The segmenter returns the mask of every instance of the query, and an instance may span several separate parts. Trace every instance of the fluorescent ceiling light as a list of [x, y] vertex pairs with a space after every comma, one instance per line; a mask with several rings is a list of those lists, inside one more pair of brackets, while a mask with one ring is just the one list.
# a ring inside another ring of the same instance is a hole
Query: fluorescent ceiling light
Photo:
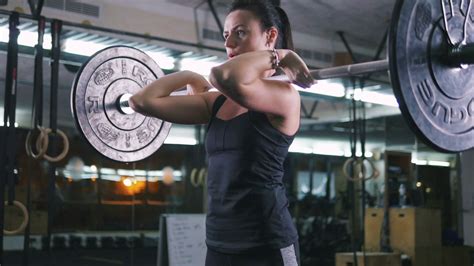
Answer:
[[[357, 101], [362, 101], [364, 102], [377, 104], [395, 107], [398, 107], [398, 103], [394, 95], [377, 92], [373, 91], [365, 90], [359, 88], [354, 90], [353, 94], [354, 99]], [[348, 94], [346, 97], [349, 98], [353, 95]]]
[[289, 152], [294, 153], [311, 154], [313, 153], [313, 149], [310, 147], [299, 146], [292, 144], [289, 148]]
[[383, 105], [398, 107], [398, 103], [394, 95], [377, 92], [368, 90], [355, 89], [353, 93], [346, 94], [346, 90], [344, 86], [340, 83], [335, 82], [331, 82], [327, 80], [318, 80], [318, 83], [312, 85], [309, 89], [305, 89], [298, 86], [294, 85], [296, 89], [302, 92], [312, 93], [329, 96], [336, 97], [342, 97], [346, 96], [349, 100], [354, 94], [354, 100]]
[[[18, 44], [24, 46], [33, 47], [37, 44], [38, 40], [38, 36], [37, 32], [28, 31], [20, 30], [20, 33], [18, 37]], [[0, 42], [3, 42], [8, 43], [9, 41], [9, 30], [7, 26], [3, 26], [5, 27], [0, 27]], [[51, 45], [52, 39], [51, 34], [47, 33], [45, 33], [43, 39], [43, 48], [48, 50], [51, 49]]]
[[133, 170], [119, 169], [118, 168], [117, 173], [118, 175], [123, 176], [134, 176], [135, 174]]
[[[345, 150], [343, 156], [347, 157], [351, 157], [352, 155], [350, 150]], [[368, 158], [372, 157], [373, 155], [373, 153], [369, 151], [365, 151], [365, 157]], [[359, 150], [357, 151], [356, 152], [356, 157], [360, 157], [362, 156], [362, 152]]]
[[111, 168], [100, 168], [100, 172], [101, 174], [110, 175], [114, 175], [116, 174], [116, 170]]
[[304, 92], [317, 94], [335, 97], [341, 97], [345, 96], [345, 89], [343, 85], [339, 83], [334, 82], [330, 82], [326, 80], [319, 80], [318, 82], [307, 89], [302, 88], [296, 85], [293, 86], [299, 91]]
[[116, 175], [101, 175], [101, 179], [103, 180], [112, 181], [119, 182], [121, 181], [121, 177]]
[[[350, 157], [351, 155], [350, 151], [347, 146], [350, 145], [342, 141], [324, 140], [317, 140], [305, 138], [296, 138], [292, 144], [289, 148], [289, 152], [293, 153], [312, 154], [334, 156], [341, 156]], [[369, 151], [365, 151], [365, 157], [369, 158], [373, 156], [373, 153]], [[361, 150], [356, 153], [358, 157], [362, 156]]]
[[427, 160], [412, 159], [411, 163], [418, 165], [424, 165], [437, 166], [446, 167], [450, 167], [450, 162], [446, 161]]
[[90, 56], [99, 51], [107, 47], [106, 45], [102, 44], [84, 41], [78, 40], [66, 39], [64, 43], [64, 47], [63, 51], [69, 53], [81, 55], [86, 56]]
[[181, 59], [180, 62], [180, 70], [188, 70], [200, 74], [204, 76], [209, 76], [210, 73], [212, 68], [223, 63], [217, 61], [216, 62], [217, 58], [216, 56], [204, 59], [186, 58], [186, 57]]
[[442, 161], [433, 161], [429, 160], [428, 163], [428, 165], [433, 166], [437, 166], [448, 167], [450, 166], [450, 162]]
[[410, 161], [414, 164], [419, 165], [426, 165], [428, 164], [427, 160], [412, 159], [412, 161]]
[[[107, 47], [107, 45], [91, 42], [79, 40], [69, 39], [63, 40], [64, 44], [64, 52], [86, 56], [90, 56], [99, 51]], [[170, 70], [175, 68], [175, 59], [162, 53], [156, 52], [145, 52], [155, 60], [162, 69], [166, 69]], [[24, 46], [33, 47], [37, 44], [38, 38], [37, 32], [21, 30], [18, 39], [18, 44]], [[9, 39], [9, 31], [8, 27], [0, 27], [0, 42], [8, 43]], [[45, 33], [43, 40], [43, 48], [49, 50], [51, 49], [52, 44], [52, 38], [50, 33]]]
[[[2, 120], [0, 123], [0, 127], [3, 127], [4, 126], [4, 122]], [[16, 121], [14, 125], [16, 129], [17, 128], [18, 128], [19, 125]], [[10, 125], [9, 121], [7, 121], [7, 127], [11, 126]]]
[[145, 51], [159, 66], [162, 70], [163, 69], [171, 70], [175, 68], [175, 58], [172, 57], [158, 52], [147, 52]]
[[165, 139], [164, 144], [168, 144], [187, 145], [197, 145], [198, 143], [198, 142], [195, 138], [185, 137], [181, 137], [169, 136]]
[[5, 27], [0, 27], [0, 42], [5, 42], [6, 44], [9, 40], [9, 32], [8, 28], [4, 26]]

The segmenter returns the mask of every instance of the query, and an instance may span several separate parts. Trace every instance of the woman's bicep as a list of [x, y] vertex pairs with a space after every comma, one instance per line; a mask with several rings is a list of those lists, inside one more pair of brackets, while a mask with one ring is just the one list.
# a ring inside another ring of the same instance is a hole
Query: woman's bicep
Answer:
[[299, 109], [299, 100], [300, 102], [299, 93], [291, 86], [293, 85], [284, 82], [271, 80], [265, 80], [261, 79], [251, 84], [245, 85], [240, 90], [242, 93], [237, 101], [242, 105], [248, 109], [278, 116], [285, 117], [294, 110]]

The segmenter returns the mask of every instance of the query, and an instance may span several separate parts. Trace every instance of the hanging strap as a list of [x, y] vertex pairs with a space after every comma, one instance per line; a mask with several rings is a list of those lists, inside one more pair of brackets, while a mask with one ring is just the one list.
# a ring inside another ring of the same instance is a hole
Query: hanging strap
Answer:
[[0, 205], [0, 265], [3, 265], [3, 247], [4, 225], [4, 199], [5, 185], [8, 185], [8, 201], [9, 205], [13, 205], [14, 195], [14, 187], [16, 179], [15, 165], [16, 151], [16, 141], [15, 118], [16, 101], [17, 81], [18, 38], [19, 32], [17, 27], [19, 24], [19, 15], [17, 12], [13, 12], [10, 16], [9, 21], [9, 39], [7, 57], [6, 77], [5, 84], [4, 125], [1, 129], [0, 158], [0, 198], [2, 201]]
[[18, 44], [17, 42], [19, 31], [17, 27], [19, 23], [19, 13], [11, 14], [10, 21], [10, 38], [8, 52], [6, 84], [5, 95], [6, 105], [4, 124], [7, 124], [7, 134], [5, 150], [6, 154], [6, 171], [8, 190], [8, 201], [9, 205], [13, 204], [14, 198], [14, 188], [16, 180], [15, 160], [16, 158], [16, 130], [15, 126], [16, 120], [16, 113], [17, 81], [18, 50]]
[[[355, 92], [356, 86], [355, 77], [351, 78], [354, 94], [351, 101], [350, 115], [351, 123], [350, 138], [351, 158], [355, 160], [356, 159], [357, 141], [357, 113], [356, 111], [357, 107], [355, 98]], [[358, 242], [355, 236], [356, 232], [356, 211], [355, 209], [356, 199], [355, 182], [347, 181], [348, 183], [349, 196], [352, 200], [351, 213], [352, 226], [351, 243], [354, 265], [358, 266], [357, 249], [358, 251]], [[351, 166], [349, 171], [349, 175], [353, 177], [354, 168], [355, 167]]]
[[[56, 154], [57, 146], [57, 139], [58, 135], [56, 134], [57, 128], [57, 103], [58, 85], [59, 69], [60, 47], [60, 37], [62, 26], [62, 21], [58, 20], [53, 20], [51, 24], [52, 41], [51, 56], [51, 77], [50, 100], [50, 126], [52, 133], [52, 138], [50, 144], [51, 150], [51, 154]], [[56, 167], [55, 163], [49, 162], [48, 174], [49, 178], [48, 191], [48, 221], [47, 225], [46, 248], [48, 252], [48, 260], [51, 264], [52, 260], [51, 238], [53, 221], [55, 210], [55, 196], [56, 190], [55, 186], [56, 176]]]
[[[34, 75], [33, 93], [32, 112], [32, 132], [39, 127], [37, 126], [42, 126], [43, 107], [42, 102], [43, 104], [43, 42], [46, 18], [42, 16], [38, 16], [38, 26], [37, 30], [38, 34], [38, 42], [35, 48]], [[27, 266], [29, 264], [30, 232], [30, 223], [31, 219], [29, 219], [26, 227], [24, 233], [22, 264], [23, 266]], [[27, 175], [26, 207], [28, 215], [31, 217], [31, 175]], [[30, 159], [28, 165], [29, 169], [32, 169], [32, 159]]]
[[35, 47], [34, 80], [34, 84], [32, 108], [32, 128], [35, 129], [39, 126], [42, 126], [43, 102], [43, 53], [43, 41], [45, 26], [45, 18], [41, 16], [38, 20], [38, 42]]

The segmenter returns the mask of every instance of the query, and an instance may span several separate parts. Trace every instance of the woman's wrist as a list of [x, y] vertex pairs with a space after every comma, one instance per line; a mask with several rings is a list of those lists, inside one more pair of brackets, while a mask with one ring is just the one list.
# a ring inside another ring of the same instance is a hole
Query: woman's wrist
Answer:
[[279, 67], [280, 61], [280, 57], [278, 52], [274, 47], [271, 51], [270, 49], [271, 59], [271, 68], [273, 69], [277, 69]]

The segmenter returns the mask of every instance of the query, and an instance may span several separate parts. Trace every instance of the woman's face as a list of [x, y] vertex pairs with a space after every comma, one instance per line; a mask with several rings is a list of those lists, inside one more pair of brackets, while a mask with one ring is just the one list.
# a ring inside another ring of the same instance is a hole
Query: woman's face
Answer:
[[229, 58], [248, 52], [260, 50], [265, 50], [271, 48], [267, 45], [269, 42], [268, 33], [261, 29], [260, 21], [256, 18], [252, 12], [245, 10], [236, 10], [228, 14], [225, 21], [224, 30], [225, 47]]

